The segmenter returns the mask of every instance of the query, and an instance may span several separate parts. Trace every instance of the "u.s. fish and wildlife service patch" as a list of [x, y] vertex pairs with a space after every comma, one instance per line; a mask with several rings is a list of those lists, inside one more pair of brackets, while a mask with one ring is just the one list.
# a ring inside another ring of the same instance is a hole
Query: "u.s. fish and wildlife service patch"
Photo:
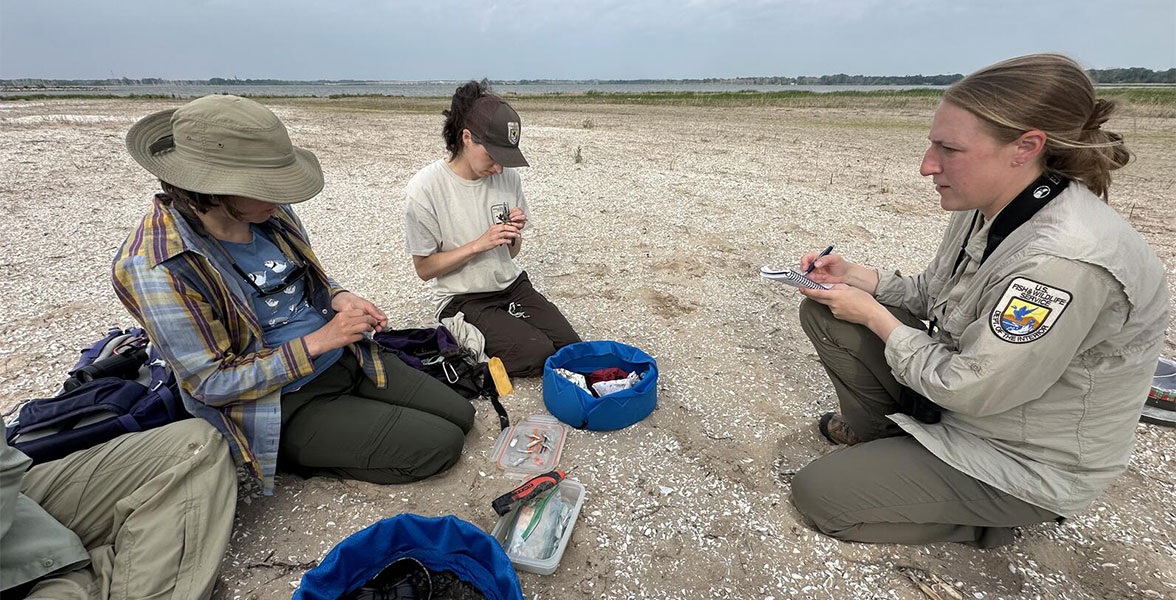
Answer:
[[991, 328], [997, 337], [1011, 343], [1027, 343], [1039, 339], [1048, 333], [1072, 299], [1072, 293], [1023, 277], [1017, 277], [1009, 284], [990, 317]]

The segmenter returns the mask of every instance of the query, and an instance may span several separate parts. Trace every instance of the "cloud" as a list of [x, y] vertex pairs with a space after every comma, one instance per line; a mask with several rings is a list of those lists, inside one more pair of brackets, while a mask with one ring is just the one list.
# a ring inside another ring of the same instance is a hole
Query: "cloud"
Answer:
[[1172, 41], [1176, 4], [1170, 0], [1122, 0], [1113, 4], [1094, 0], [989, 1], [982, 4], [937, 0], [608, 0], [431, 1], [209, 0], [169, 2], [126, 0], [102, 4], [77, 0], [0, 0], [0, 77], [90, 78], [107, 76], [190, 78], [221, 76], [288, 78], [438, 79], [489, 76], [493, 78], [640, 78], [751, 75], [816, 75], [830, 73], [893, 74], [965, 72], [1018, 53], [1051, 50], [1069, 52], [1094, 67], [1139, 66], [1160, 69], [1176, 66], [1176, 45]]

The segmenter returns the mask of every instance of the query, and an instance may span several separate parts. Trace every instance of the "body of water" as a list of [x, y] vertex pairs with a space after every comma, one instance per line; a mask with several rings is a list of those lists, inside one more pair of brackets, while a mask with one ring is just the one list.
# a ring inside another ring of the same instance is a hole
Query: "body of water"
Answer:
[[[98, 86], [47, 88], [0, 88], [0, 97], [39, 94], [53, 95], [82, 94], [123, 96], [140, 95], [159, 95], [185, 98], [202, 96], [215, 93], [227, 93], [236, 95], [325, 97], [333, 95], [379, 95], [421, 97], [449, 97], [463, 81], [438, 81], [434, 82], [380, 82], [321, 84], [317, 83], [276, 85], [194, 85], [178, 84]], [[623, 83], [566, 82], [525, 84], [497, 84], [492, 86], [495, 92], [502, 94], [532, 94], [597, 92], [604, 93], [681, 92], [794, 91], [831, 92], [918, 89], [941, 89], [946, 86], [895, 85], [881, 86], [847, 85], [760, 85], [733, 83], [687, 83], [667, 81], [668, 82]]]

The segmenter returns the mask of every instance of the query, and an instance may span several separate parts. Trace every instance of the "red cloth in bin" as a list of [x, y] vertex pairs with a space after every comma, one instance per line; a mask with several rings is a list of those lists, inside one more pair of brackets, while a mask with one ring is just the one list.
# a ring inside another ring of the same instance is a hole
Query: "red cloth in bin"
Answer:
[[612, 381], [626, 378], [629, 374], [621, 368], [606, 368], [595, 371], [588, 375], [587, 379], [590, 386], [598, 382], [605, 381]]

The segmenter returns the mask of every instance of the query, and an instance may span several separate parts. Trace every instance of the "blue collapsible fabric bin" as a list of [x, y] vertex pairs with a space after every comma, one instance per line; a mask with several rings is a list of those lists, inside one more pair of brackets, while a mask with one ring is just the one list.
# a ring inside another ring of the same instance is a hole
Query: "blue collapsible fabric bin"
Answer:
[[318, 566], [305, 573], [292, 600], [336, 600], [343, 595], [357, 589], [394, 561], [403, 557], [413, 557], [433, 571], [448, 570], [479, 589], [488, 600], [524, 600], [519, 581], [512, 564], [497, 540], [468, 522], [449, 516], [431, 518], [412, 514], [402, 514], [376, 523], [344, 539], [332, 549]]
[[[594, 430], [611, 430], [626, 427], [643, 419], [653, 411], [656, 405], [656, 391], [658, 376], [656, 360], [638, 348], [612, 341], [588, 341], [565, 346], [546, 360], [543, 377], [543, 396], [545, 405], [549, 412], [563, 422], [575, 428]], [[629, 372], [643, 373], [644, 377], [636, 386], [598, 398], [556, 373], [554, 369], [561, 368], [580, 373], [588, 373], [611, 366]]]

